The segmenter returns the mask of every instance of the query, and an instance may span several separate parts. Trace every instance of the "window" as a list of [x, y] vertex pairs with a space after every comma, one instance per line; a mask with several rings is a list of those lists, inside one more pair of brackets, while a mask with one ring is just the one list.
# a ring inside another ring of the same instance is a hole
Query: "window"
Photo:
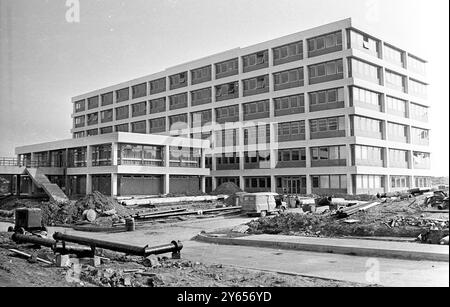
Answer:
[[417, 96], [422, 97], [426, 97], [427, 95], [427, 88], [426, 84], [410, 79], [409, 82], [409, 92], [414, 95]]
[[187, 114], [181, 114], [179, 115], [170, 116], [169, 118], [170, 130], [174, 130], [182, 128], [187, 128], [186, 124], [187, 124], [188, 121]]
[[120, 120], [129, 118], [129, 106], [123, 106], [125, 107], [116, 108], [116, 120]]
[[326, 160], [344, 160], [347, 158], [346, 147], [344, 146], [330, 146], [326, 147], [317, 147], [311, 148], [311, 156], [313, 161]]
[[388, 70], [386, 70], [385, 78], [386, 82], [386, 86], [387, 86], [394, 89], [400, 90], [403, 92], [407, 91], [405, 85], [406, 81], [406, 77]]
[[89, 126], [92, 125], [97, 125], [98, 123], [98, 113], [91, 113], [93, 114], [88, 114], [87, 117], [88, 124]]
[[351, 91], [352, 97], [351, 96], [353, 105], [359, 105], [361, 104], [374, 106], [378, 108], [379, 108], [381, 103], [380, 100], [381, 95], [378, 93], [364, 89], [356, 87], [352, 87]]
[[413, 152], [413, 156], [414, 168], [421, 169], [430, 169], [430, 153], [418, 152]]
[[150, 125], [150, 133], [152, 133], [165, 132], [166, 128], [166, 118], [164, 117], [161, 118], [153, 119], [149, 121]]
[[85, 133], [83, 132], [75, 132], [73, 136], [74, 140], [75, 139], [83, 138], [85, 135]]
[[345, 129], [345, 118], [343, 117], [333, 117], [329, 118], [325, 118], [321, 119], [310, 120], [310, 127], [311, 133], [321, 132], [332, 131], [344, 131]]
[[166, 78], [161, 78], [157, 80], [155, 80], [150, 82], [150, 94], [155, 94], [160, 93], [166, 91]]
[[222, 62], [215, 64], [216, 70], [216, 78], [221, 78], [229, 76], [238, 74], [238, 59], [236, 58], [234, 59]]
[[90, 136], [94, 136], [98, 135], [98, 129], [92, 129], [87, 131], [87, 135], [88, 137]]
[[199, 127], [205, 125], [203, 124], [211, 123], [212, 119], [212, 111], [210, 110], [205, 110], [199, 112], [191, 113], [191, 121], [192, 127]]
[[388, 132], [388, 136], [396, 140], [400, 140], [400, 139], [405, 142], [406, 142], [407, 134], [407, 126], [406, 126], [399, 124], [389, 122], [387, 128]]
[[380, 189], [384, 187], [383, 182], [383, 176], [379, 175], [357, 175], [355, 176], [356, 182], [356, 188], [359, 189]]
[[422, 75], [425, 75], [426, 73], [426, 62], [415, 57], [411, 55], [409, 55], [408, 58], [408, 68], [413, 71]]
[[132, 133], [137, 133], [146, 134], [146, 121], [138, 121], [140, 122], [135, 122], [131, 124]]
[[311, 57], [337, 51], [342, 50], [342, 31], [332, 33], [313, 38], [307, 40], [308, 45], [309, 57]]
[[116, 132], [129, 132], [129, 125], [127, 124], [124, 124], [120, 125], [116, 125], [115, 130], [116, 128]]
[[358, 49], [375, 56], [378, 56], [379, 43], [377, 40], [373, 39], [367, 35], [353, 30], [350, 30], [350, 37], [351, 47], [354, 48]]
[[260, 76], [255, 78], [244, 80], [243, 81], [244, 91], [244, 95], [249, 95], [256, 94], [269, 91], [269, 77], [270, 76], [266, 75], [264, 76]]
[[403, 56], [404, 52], [400, 50], [385, 44], [384, 47], [384, 51], [383, 56], [384, 54], [384, 59], [392, 63], [399, 65], [399, 66], [404, 67], [404, 63]]
[[113, 92], [111, 92], [101, 95], [101, 105], [104, 106], [113, 104]]
[[266, 67], [268, 66], [268, 50], [263, 51], [259, 52], [249, 55], [243, 57], [243, 64], [244, 72], [250, 71], [256, 69]]
[[93, 97], [92, 97], [88, 99], [88, 110], [90, 110], [98, 107], [99, 105], [99, 97], [97, 96]]
[[76, 117], [75, 120], [75, 128], [77, 128], [84, 127], [85, 125], [85, 116], [79, 116], [81, 117]]
[[191, 92], [192, 104], [192, 106], [200, 105], [202, 104], [211, 103], [212, 99], [212, 92], [211, 88], [206, 88], [201, 90], [193, 91]]
[[222, 147], [237, 146], [238, 144], [238, 130], [236, 129], [227, 129], [229, 130], [225, 130], [215, 131], [215, 146], [218, 147]]
[[181, 93], [183, 94], [174, 95], [169, 97], [169, 103], [170, 107], [169, 108], [170, 110], [174, 110], [182, 108], [187, 107], [187, 93]]
[[141, 83], [143, 84], [136, 85], [132, 87], [132, 98], [134, 99], [143, 97], [147, 96], [147, 83]]
[[153, 100], [150, 101], [150, 114], [153, 114], [162, 112], [166, 111], [166, 98], [164, 97], [162, 98], [161, 98]]
[[390, 166], [407, 168], [408, 166], [408, 152], [404, 150], [390, 149], [389, 150], [389, 160]]
[[76, 101], [75, 104], [75, 112], [81, 112], [85, 110], [85, 100], [79, 100], [81, 101]]
[[244, 128], [244, 145], [262, 144], [266, 144], [270, 142], [270, 125], [269, 125], [264, 124], [253, 127]]
[[406, 101], [389, 96], [386, 96], [386, 106], [388, 110], [393, 111], [396, 113], [400, 113], [402, 116], [406, 117]]
[[280, 86], [288, 84], [292, 84], [294, 86], [299, 86], [303, 85], [304, 76], [303, 71], [303, 67], [295, 69], [281, 72], [277, 73], [274, 74], [274, 82], [275, 90], [284, 89], [287, 87], [280, 87]]
[[378, 161], [383, 160], [382, 151], [384, 149], [377, 147], [365, 146], [359, 145], [355, 145], [354, 148], [354, 156], [355, 160], [361, 160]]
[[225, 107], [216, 109], [216, 120], [218, 123], [231, 122], [238, 121], [239, 119], [239, 105], [232, 105], [234, 106]]
[[421, 121], [423, 121], [427, 122], [428, 120], [428, 107], [427, 107], [412, 103], [410, 103], [410, 118]]
[[353, 118], [353, 129], [356, 131], [364, 131], [365, 133], [372, 134], [375, 136], [379, 136], [381, 134], [382, 128], [382, 122], [378, 120], [365, 117], [355, 116]]
[[312, 92], [308, 95], [310, 95], [310, 105], [312, 106], [320, 104], [327, 104], [339, 102], [343, 102], [344, 100], [344, 89], [342, 88], [336, 88], [338, 89], [333, 89], [322, 91], [316, 92]]
[[350, 76], [353, 77], [357, 77], [370, 81], [372, 81], [378, 84], [380, 83], [379, 72], [379, 67], [362, 61], [354, 58], [353, 57], [350, 61]]
[[297, 42], [282, 46], [274, 48], [273, 50], [274, 58], [274, 64], [276, 65], [289, 62], [291, 61], [298, 60], [303, 58], [303, 43], [304, 42], [301, 41]]
[[101, 114], [101, 121], [102, 123], [111, 122], [113, 119], [113, 111], [111, 108], [110, 110], [102, 111]]
[[116, 91], [116, 99], [117, 103], [118, 103], [129, 100], [129, 88], [126, 88]]
[[220, 85], [215, 87], [216, 93], [216, 99], [217, 101], [221, 101], [223, 100], [237, 98], [239, 94], [239, 84], [236, 80], [236, 82]]
[[248, 103], [243, 105], [244, 114], [244, 118], [250, 116], [259, 114], [260, 116], [267, 117], [269, 112], [269, 100], [262, 100], [264, 101], [260, 101]]
[[305, 104], [304, 98], [304, 94], [299, 94], [301, 95], [296, 95], [277, 98], [274, 99], [274, 102], [275, 116], [279, 116], [289, 114], [301, 113], [304, 112]]
[[211, 65], [196, 69], [195, 69], [191, 71], [191, 76], [192, 84], [197, 84], [203, 82], [210, 81], [211, 79]]
[[109, 127], [105, 127], [100, 129], [100, 134], [108, 134], [113, 132], [113, 127], [111, 126]]
[[429, 143], [429, 130], [412, 127], [411, 130], [411, 139], [414, 144], [423, 145], [428, 145]]
[[[313, 84], [321, 82], [329, 81], [337, 79], [341, 79], [343, 76], [343, 60], [341, 59], [309, 66], [309, 73], [310, 83]], [[334, 76], [329, 80], [328, 76]], [[327, 80], [323, 80], [326, 76]]]
[[184, 72], [177, 74], [169, 77], [170, 83], [170, 88], [171, 90], [187, 86], [187, 72]]

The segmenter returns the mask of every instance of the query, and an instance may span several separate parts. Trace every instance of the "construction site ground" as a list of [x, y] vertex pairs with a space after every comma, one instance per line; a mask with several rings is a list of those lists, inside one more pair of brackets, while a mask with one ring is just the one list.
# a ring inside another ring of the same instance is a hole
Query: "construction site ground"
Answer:
[[285, 214], [258, 219], [249, 223], [248, 234], [275, 234], [324, 237], [385, 237], [416, 238], [422, 233], [432, 227], [436, 227], [440, 229], [443, 235], [448, 235], [449, 213], [437, 210], [433, 213], [427, 212], [430, 209], [423, 205], [425, 197], [421, 196], [414, 199], [399, 200], [393, 201], [389, 200], [376, 206], [371, 208], [364, 212], [359, 212], [348, 217], [339, 219], [328, 211], [323, 214], [303, 214], [301, 209], [295, 209], [291, 210]]

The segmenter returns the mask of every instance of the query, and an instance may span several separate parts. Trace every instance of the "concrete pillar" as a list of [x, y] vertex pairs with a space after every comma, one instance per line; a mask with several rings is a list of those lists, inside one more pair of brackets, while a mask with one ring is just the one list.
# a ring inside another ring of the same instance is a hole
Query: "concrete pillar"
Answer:
[[271, 180], [271, 192], [274, 193], [276, 192], [276, 179], [275, 175], [272, 175], [270, 176]]
[[212, 191], [216, 190], [217, 186], [217, 182], [216, 177], [213, 176], [211, 179], [211, 181]]
[[242, 176], [239, 176], [239, 186], [241, 190], [245, 191], [245, 180], [244, 176], [240, 175]]
[[409, 150], [407, 152], [408, 168], [410, 169], [414, 169], [413, 156], [413, 151]]
[[242, 171], [246, 170], [245, 169], [245, 153], [243, 151], [239, 151], [237, 154], [237, 155], [239, 158], [239, 169]]
[[111, 176], [111, 196], [114, 197], [118, 195], [118, 175], [116, 173], [112, 173]]
[[92, 176], [91, 174], [87, 174], [86, 177], [86, 194], [91, 194], [92, 192]]
[[206, 166], [206, 159], [205, 150], [203, 149], [201, 149], [200, 165], [201, 168], [205, 168]]
[[163, 193], [165, 194], [169, 194], [170, 192], [170, 176], [169, 174], [165, 174], [164, 177]]
[[118, 143], [113, 142], [111, 145], [111, 165], [114, 166], [118, 165]]
[[391, 177], [390, 175], [386, 175], [384, 176], [385, 182], [385, 193], [387, 193], [391, 192]]
[[87, 146], [86, 155], [86, 163], [87, 167], [92, 167], [92, 155], [93, 149], [92, 151], [92, 146], [87, 145], [89, 146]]
[[206, 178], [205, 176], [201, 176], [201, 191], [202, 193], [206, 193]]
[[312, 161], [311, 148], [312, 147], [307, 147], [305, 148], [306, 162], [306, 167], [307, 169], [311, 168]]
[[312, 194], [312, 182], [311, 175], [307, 174], [306, 175], [306, 193], [308, 194]]
[[390, 164], [389, 157], [389, 148], [385, 147], [384, 147], [382, 151], [383, 159], [384, 162], [383, 165], [384, 168], [389, 168]]
[[352, 166], [353, 164], [353, 159], [351, 147], [350, 143], [345, 145], [346, 149], [346, 155], [347, 167]]
[[353, 195], [355, 192], [354, 190], [353, 192], [352, 176], [353, 178], [352, 174], [347, 173], [349, 174], [345, 175], [347, 176], [347, 194]]
[[167, 144], [164, 148], [164, 166], [167, 168], [171, 167], [170, 166], [170, 146], [168, 145]]

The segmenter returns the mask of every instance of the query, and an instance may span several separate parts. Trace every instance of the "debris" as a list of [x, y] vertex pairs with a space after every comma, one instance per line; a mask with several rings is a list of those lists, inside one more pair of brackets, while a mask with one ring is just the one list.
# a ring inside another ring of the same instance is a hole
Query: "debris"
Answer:
[[247, 225], [239, 225], [235, 227], [232, 230], [232, 232], [241, 233], [245, 233], [251, 228]]
[[361, 222], [360, 220], [350, 219], [346, 220], [344, 220], [344, 223], [351, 224], [353, 224]]
[[56, 265], [59, 267], [70, 267], [72, 264], [71, 260], [69, 255], [64, 255], [58, 254], [56, 257]]
[[37, 261], [41, 262], [45, 264], [52, 265], [53, 263], [51, 262], [38, 257], [35, 258], [31, 255], [21, 251], [14, 249], [10, 249], [8, 250], [16, 254], [26, 257], [28, 259], [34, 258]]
[[447, 237], [442, 238], [440, 242], [441, 245], [449, 245], [449, 236], [445, 236]]
[[156, 267], [160, 266], [160, 263], [157, 257], [153, 255], [150, 255], [144, 259], [143, 265], [147, 267]]
[[242, 190], [235, 184], [231, 182], [225, 182], [218, 187], [210, 194], [213, 195], [233, 195], [238, 192], [242, 192]]
[[84, 219], [85, 219], [90, 222], [94, 222], [96, 220], [97, 216], [97, 214], [95, 210], [91, 209], [87, 210], [85, 210], [82, 215]]

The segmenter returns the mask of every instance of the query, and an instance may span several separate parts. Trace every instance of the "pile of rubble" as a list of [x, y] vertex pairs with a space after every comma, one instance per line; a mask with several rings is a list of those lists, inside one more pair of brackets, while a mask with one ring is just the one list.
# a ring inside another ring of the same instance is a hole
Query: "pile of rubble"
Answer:
[[242, 192], [242, 190], [235, 184], [230, 182], [226, 182], [221, 185], [215, 190], [210, 194], [215, 195], [234, 195], [235, 193]]
[[64, 224], [75, 224], [84, 221], [103, 226], [111, 226], [115, 223], [124, 222], [124, 218], [130, 215], [131, 212], [112, 198], [104, 195], [99, 192], [95, 192], [75, 202], [71, 202], [59, 205], [53, 202], [42, 203], [41, 207], [43, 216], [44, 223], [47, 225]]

